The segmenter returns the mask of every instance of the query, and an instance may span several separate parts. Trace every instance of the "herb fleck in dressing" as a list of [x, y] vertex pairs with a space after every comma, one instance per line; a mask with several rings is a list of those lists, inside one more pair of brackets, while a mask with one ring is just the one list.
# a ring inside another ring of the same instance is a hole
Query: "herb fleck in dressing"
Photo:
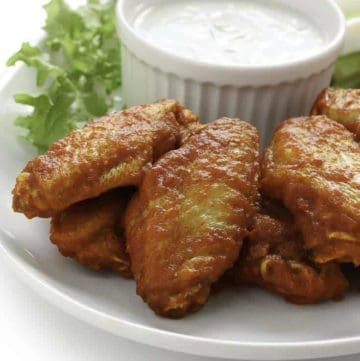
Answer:
[[187, 0], [158, 3], [139, 12], [133, 23], [135, 30], [143, 37], [152, 43], [167, 51], [180, 56], [203, 62], [229, 65], [269, 65], [280, 64], [312, 55], [325, 45], [326, 37], [314, 23], [301, 14], [288, 7], [262, 0], [205, 0], [197, 2]]

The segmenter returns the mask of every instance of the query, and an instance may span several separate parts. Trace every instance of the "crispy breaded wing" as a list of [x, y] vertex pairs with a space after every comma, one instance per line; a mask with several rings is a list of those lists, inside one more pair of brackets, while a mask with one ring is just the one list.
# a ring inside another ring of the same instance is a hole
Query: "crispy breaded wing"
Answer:
[[343, 89], [327, 88], [319, 96], [312, 110], [312, 115], [325, 115], [334, 120], [344, 125], [349, 130], [355, 134], [358, 140], [360, 140], [360, 89]]
[[339, 299], [348, 288], [348, 283], [341, 270], [339, 265], [333, 262], [327, 264], [317, 265], [309, 260], [304, 249], [301, 233], [297, 232], [290, 215], [284, 210], [275, 212], [268, 208], [256, 216], [253, 228], [244, 245], [241, 256], [233, 272], [236, 282], [242, 284], [256, 285], [281, 295], [290, 302], [298, 304], [312, 304], [331, 299]]
[[50, 237], [51, 241], [57, 246], [62, 255], [76, 259], [78, 262], [94, 270], [107, 269], [112, 270], [119, 273], [125, 277], [131, 277], [130, 262], [129, 256], [126, 252], [126, 246], [124, 234], [123, 223], [124, 212], [132, 191], [125, 189], [111, 191], [97, 198], [83, 201], [72, 206], [52, 218], [51, 222]]
[[17, 179], [13, 194], [13, 207], [15, 211], [24, 213], [29, 219], [36, 216], [45, 217], [52, 216], [75, 203], [86, 199], [93, 198], [109, 190], [120, 186], [137, 185], [141, 182], [144, 169], [150, 166], [158, 157], [181, 144], [183, 139], [188, 137], [192, 124], [197, 124], [197, 117], [174, 100], [164, 100], [151, 104], [138, 106], [119, 112], [113, 113], [90, 122], [83, 128], [72, 132], [63, 139], [53, 144], [45, 154], [37, 157], [29, 162]]
[[166, 154], [146, 173], [138, 194], [131, 201], [126, 212], [125, 224], [128, 247], [132, 262], [132, 270], [137, 283], [137, 292], [157, 314], [170, 317], [182, 317], [187, 313], [198, 309], [207, 301], [211, 287], [227, 269], [231, 268], [238, 257], [248, 227], [256, 210], [258, 199], [258, 135], [256, 129], [249, 124], [240, 120], [224, 118], [207, 125], [180, 148]]
[[318, 263], [326, 263], [333, 260], [340, 262], [350, 262], [360, 266], [360, 148], [353, 135], [340, 124], [324, 116], [314, 116], [307, 118], [296, 118], [285, 121], [278, 126], [270, 146], [265, 152], [261, 184], [262, 190], [267, 196], [280, 200], [291, 212], [297, 225], [303, 234], [305, 249], [310, 251], [314, 261]]

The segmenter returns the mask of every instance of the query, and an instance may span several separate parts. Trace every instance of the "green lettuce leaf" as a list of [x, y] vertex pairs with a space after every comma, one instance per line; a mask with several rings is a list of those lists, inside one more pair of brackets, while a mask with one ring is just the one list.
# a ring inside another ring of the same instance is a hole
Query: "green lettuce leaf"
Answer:
[[22, 45], [21, 49], [8, 60], [7, 65], [11, 66], [20, 61], [35, 69], [37, 74], [36, 83], [39, 88], [41, 95], [18, 94], [14, 97], [16, 102], [33, 108], [31, 114], [19, 117], [16, 121], [17, 125], [27, 129], [27, 139], [37, 148], [40, 153], [46, 151], [53, 142], [63, 137], [70, 131], [84, 125], [89, 119], [104, 114], [114, 106], [114, 95], [121, 85], [121, 65], [120, 42], [116, 33], [115, 16], [115, 0], [105, 2], [101, 0], [88, 0], [86, 5], [76, 10], [71, 10], [64, 0], [52, 0], [44, 6], [47, 16], [44, 28], [46, 36], [42, 45], [37, 48], [26, 42]]
[[356, 52], [351, 54], [345, 55], [339, 58], [336, 64], [332, 84], [332, 86], [342, 88], [360, 88], [360, 52]]

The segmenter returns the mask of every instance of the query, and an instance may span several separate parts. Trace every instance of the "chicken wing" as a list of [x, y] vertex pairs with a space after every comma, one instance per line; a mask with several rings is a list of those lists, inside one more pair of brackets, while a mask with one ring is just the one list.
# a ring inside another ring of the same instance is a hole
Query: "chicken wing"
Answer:
[[261, 188], [265, 195], [282, 201], [285, 206], [291, 211], [298, 227], [302, 232], [304, 239], [304, 246], [311, 254], [314, 261], [318, 263], [326, 263], [333, 260], [340, 262], [350, 262], [360, 266], [360, 148], [353, 135], [340, 124], [324, 116], [314, 116], [307, 118], [296, 118], [285, 121], [278, 126], [270, 146], [265, 152], [262, 173]]
[[57, 246], [62, 255], [76, 259], [78, 262], [94, 270], [107, 269], [120, 273], [123, 277], [131, 277], [130, 260], [126, 250], [123, 225], [123, 218], [125, 209], [132, 192], [126, 188], [122, 190], [114, 190], [102, 195], [97, 198], [83, 201], [74, 205], [52, 218], [51, 222], [50, 237], [51, 241]]
[[312, 115], [325, 115], [334, 120], [344, 125], [345, 127], [356, 135], [357, 140], [360, 140], [360, 89], [342, 89], [328, 88], [321, 93], [314, 105], [312, 111]]
[[304, 249], [301, 233], [297, 231], [290, 214], [284, 209], [269, 203], [265, 209], [255, 217], [254, 225], [243, 248], [242, 254], [233, 271], [233, 275], [236, 283], [254, 285], [264, 288], [281, 295], [290, 302], [298, 304], [312, 304], [331, 299], [339, 299], [348, 288], [348, 283], [341, 270], [339, 265], [334, 262], [320, 265], [313, 264], [309, 259]]
[[80, 201], [98, 196], [108, 190], [121, 186], [137, 185], [141, 182], [144, 170], [163, 154], [181, 144], [183, 139], [187, 138], [192, 126], [197, 124], [197, 117], [174, 100], [164, 100], [151, 104], [138, 106], [119, 112], [114, 113], [92, 121], [83, 128], [72, 132], [63, 139], [53, 144], [46, 153], [30, 161], [17, 179], [13, 194], [13, 207], [15, 211], [24, 213], [29, 219], [36, 216], [45, 217], [53, 216], [57, 213]]
[[132, 264], [132, 270], [137, 283], [137, 292], [157, 314], [169, 317], [182, 317], [187, 313], [197, 310], [207, 301], [211, 287], [227, 269], [231, 268], [238, 257], [248, 227], [256, 210], [258, 199], [258, 135], [256, 129], [249, 124], [240, 120], [223, 118], [208, 125], [194, 135], [180, 148], [164, 155], [151, 169], [147, 170], [138, 194], [132, 199], [126, 212], [125, 220], [126, 236]]

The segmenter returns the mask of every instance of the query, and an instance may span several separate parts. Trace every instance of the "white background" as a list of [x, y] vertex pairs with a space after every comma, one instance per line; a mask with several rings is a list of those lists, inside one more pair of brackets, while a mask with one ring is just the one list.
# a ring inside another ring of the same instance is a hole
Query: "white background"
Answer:
[[[111, 361], [119, 360], [150, 361], [184, 360], [189, 361], [209, 361], [214, 359], [194, 357], [182, 354], [176, 354], [141, 345], [116, 337], [76, 320], [53, 307], [44, 301], [14, 277], [11, 267], [4, 263], [4, 257], [0, 254], [0, 360], [9, 361]], [[41, 26], [44, 16], [41, 6], [42, 0], [0, 0], [0, 75], [5, 70], [4, 63], [9, 56], [18, 49], [22, 41], [35, 39], [41, 35]], [[353, 356], [330, 361], [360, 361], [360, 356]], [[75, 4], [82, 0], [74, 0]]]

